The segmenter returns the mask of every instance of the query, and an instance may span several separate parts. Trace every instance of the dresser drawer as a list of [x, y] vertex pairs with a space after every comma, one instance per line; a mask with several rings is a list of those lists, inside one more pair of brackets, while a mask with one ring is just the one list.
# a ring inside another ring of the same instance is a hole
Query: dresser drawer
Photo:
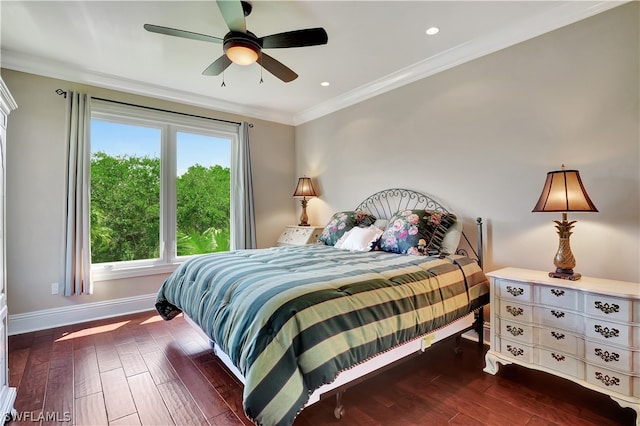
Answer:
[[532, 363], [534, 358], [533, 355], [533, 348], [530, 346], [522, 343], [509, 340], [502, 338], [500, 341], [500, 352], [507, 357], [516, 359], [523, 362]]
[[584, 357], [584, 340], [581, 338], [569, 333], [564, 330], [543, 328], [536, 328], [537, 333], [536, 340], [538, 344], [546, 348], [560, 350], [572, 355], [580, 357]]
[[531, 284], [506, 280], [498, 280], [496, 287], [500, 298], [507, 300], [514, 300], [522, 302], [531, 302], [533, 299]]
[[632, 321], [633, 313], [632, 301], [609, 296], [594, 294], [586, 294], [586, 302], [585, 311], [587, 315], [602, 317], [608, 319], [628, 322]]
[[560, 329], [574, 332], [579, 334], [583, 333], [583, 317], [573, 312], [558, 308], [534, 307], [534, 322], [537, 324], [545, 325], [555, 329]]
[[625, 395], [633, 395], [634, 379], [632, 376], [616, 371], [610, 370], [597, 365], [587, 364], [586, 373], [586, 380], [587, 382], [610, 391], [619, 393]]
[[561, 351], [552, 351], [544, 349], [538, 349], [538, 361], [540, 365], [571, 376], [581, 380], [584, 379], [585, 370], [583, 362]]
[[634, 353], [627, 349], [607, 345], [600, 342], [586, 341], [586, 357], [587, 361], [601, 366], [619, 370], [640, 373], [640, 357], [638, 352]]
[[535, 288], [535, 303], [540, 305], [562, 307], [569, 310], [578, 310], [578, 292], [572, 289], [540, 285]]
[[503, 318], [516, 320], [529, 323], [533, 322], [533, 308], [529, 305], [527, 305], [516, 303], [511, 300], [503, 300], [499, 299], [499, 316]]
[[586, 318], [585, 325], [585, 338], [594, 339], [611, 344], [619, 345], [629, 347], [633, 346], [633, 335], [634, 327], [627, 324], [614, 323], [594, 318]]
[[287, 226], [277, 240], [277, 246], [298, 245], [315, 244], [318, 238], [322, 232], [324, 228], [311, 226]]
[[532, 344], [534, 340], [533, 331], [533, 327], [530, 325], [521, 324], [500, 319], [500, 332], [501, 336], [521, 342]]

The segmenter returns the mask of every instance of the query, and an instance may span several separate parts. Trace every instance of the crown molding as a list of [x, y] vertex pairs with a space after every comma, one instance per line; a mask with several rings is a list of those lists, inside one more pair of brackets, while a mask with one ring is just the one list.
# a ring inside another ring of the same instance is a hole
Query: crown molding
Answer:
[[288, 114], [262, 108], [255, 108], [198, 94], [143, 82], [103, 73], [88, 69], [80, 69], [76, 66], [63, 62], [27, 55], [16, 51], [2, 50], [1, 55], [1, 67], [7, 69], [83, 84], [145, 96], [219, 111], [231, 114], [285, 124], [292, 125], [292, 117]]
[[531, 17], [524, 21], [520, 21], [493, 33], [474, 39], [445, 51], [341, 95], [296, 114], [293, 118], [293, 124], [296, 126], [321, 117], [395, 89], [470, 61], [587, 18], [629, 2], [631, 0], [613, 1], [606, 0], [597, 2], [570, 1], [547, 11]]

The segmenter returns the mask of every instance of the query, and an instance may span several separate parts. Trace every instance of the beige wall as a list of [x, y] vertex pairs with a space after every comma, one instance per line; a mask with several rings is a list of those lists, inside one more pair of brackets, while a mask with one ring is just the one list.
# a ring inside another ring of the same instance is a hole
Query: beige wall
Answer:
[[51, 294], [51, 283], [60, 281], [62, 251], [62, 229], [64, 209], [65, 119], [65, 100], [54, 92], [57, 88], [85, 91], [93, 96], [211, 117], [239, 121], [247, 120], [255, 124], [250, 132], [257, 224], [257, 243], [261, 247], [274, 245], [283, 227], [295, 221], [295, 202], [290, 195], [296, 183], [294, 156], [294, 128], [289, 126], [163, 101], [2, 69], [2, 77], [19, 106], [10, 116], [7, 134], [7, 233], [8, 301], [10, 315], [80, 304], [151, 294], [156, 292], [166, 275], [96, 282], [94, 295], [69, 298]]
[[314, 178], [322, 194], [308, 203], [309, 222], [324, 224], [333, 211], [351, 208], [374, 191], [392, 187], [404, 187], [423, 191], [440, 198], [464, 220], [466, 230], [475, 236], [474, 217], [481, 216], [486, 221], [486, 271], [511, 266], [551, 271], [558, 240], [552, 220], [560, 220], [560, 214], [532, 213], [548, 171], [559, 169], [562, 164], [579, 170], [586, 188], [600, 212], [569, 214], [569, 220], [578, 220], [570, 243], [577, 261], [576, 271], [586, 275], [639, 282], [640, 248], [639, 67], [639, 3], [634, 2], [457, 67], [296, 127], [296, 170]]

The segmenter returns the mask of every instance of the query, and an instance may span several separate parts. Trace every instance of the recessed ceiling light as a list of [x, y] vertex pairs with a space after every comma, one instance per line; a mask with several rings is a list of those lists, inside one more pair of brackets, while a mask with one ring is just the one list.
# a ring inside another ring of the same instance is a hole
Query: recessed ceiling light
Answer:
[[427, 35], [434, 35], [438, 33], [440, 31], [438, 27], [431, 27], [427, 29], [426, 32]]
[[330, 85], [330, 83], [326, 81], [322, 82], [319, 84], [324, 87], [326, 87]]

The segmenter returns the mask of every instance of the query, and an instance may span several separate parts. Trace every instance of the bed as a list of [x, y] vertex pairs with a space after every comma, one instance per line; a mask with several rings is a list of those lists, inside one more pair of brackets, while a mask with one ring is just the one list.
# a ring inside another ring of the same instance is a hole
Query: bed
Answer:
[[[460, 227], [456, 217], [430, 196], [406, 189], [390, 189], [371, 195], [349, 212], [337, 212], [328, 223], [318, 244], [235, 251], [200, 256], [184, 262], [164, 283], [158, 292], [156, 309], [166, 321], [182, 313], [210, 339], [219, 357], [244, 384], [243, 405], [247, 418], [260, 425], [290, 425], [303, 408], [327, 396], [337, 395], [336, 418], [344, 414], [339, 397], [347, 387], [413, 354], [418, 354], [437, 341], [473, 328], [482, 333], [482, 307], [489, 302], [488, 281], [482, 270], [482, 223], [478, 218], [478, 246], [475, 250]], [[458, 248], [458, 240], [469, 248]]]

